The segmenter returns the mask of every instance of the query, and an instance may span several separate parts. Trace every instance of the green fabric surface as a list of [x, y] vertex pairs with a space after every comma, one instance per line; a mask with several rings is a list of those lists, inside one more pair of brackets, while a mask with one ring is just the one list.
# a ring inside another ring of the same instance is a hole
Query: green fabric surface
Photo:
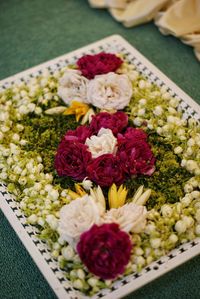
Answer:
[[[120, 34], [125, 38], [194, 99], [200, 103], [200, 63], [196, 60], [192, 49], [173, 37], [164, 37], [152, 23], [133, 28], [127, 29], [113, 20], [107, 11], [91, 9], [86, 0], [11, 0], [0, 0], [0, 79], [4, 78], [43, 62], [113, 34]], [[18, 299], [41, 298], [52, 299], [56, 297], [4, 216], [0, 211], [0, 299]], [[126, 297], [128, 298], [143, 299], [166, 299], [171, 298], [176, 299], [180, 298], [185, 299], [189, 298], [196, 299], [200, 298], [200, 258], [199, 256]]]

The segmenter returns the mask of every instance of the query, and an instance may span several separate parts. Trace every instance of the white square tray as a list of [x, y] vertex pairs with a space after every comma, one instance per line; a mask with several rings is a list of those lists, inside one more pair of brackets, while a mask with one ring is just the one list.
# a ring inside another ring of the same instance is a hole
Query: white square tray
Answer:
[[[114, 35], [67, 54], [32, 68], [8, 78], [0, 81], [0, 88], [4, 89], [8, 88], [17, 81], [28, 81], [31, 77], [35, 77], [41, 74], [47, 67], [50, 72], [61, 68], [70, 63], [74, 63], [78, 58], [87, 53], [97, 53], [101, 51], [118, 52], [124, 53], [129, 61], [135, 65], [137, 69], [151, 81], [160, 86], [166, 86], [171, 96], [181, 99], [180, 105], [184, 110], [184, 118], [192, 116], [196, 119], [200, 120], [200, 106], [195, 102], [176, 85], [127, 42], [120, 36]], [[18, 204], [12, 195], [8, 193], [4, 184], [0, 184], [0, 207], [31, 256], [55, 293], [59, 299], [64, 299], [90, 298], [73, 289], [71, 285], [64, 276], [64, 272], [60, 270], [57, 263], [52, 258], [47, 246], [36, 237], [37, 232], [36, 228], [30, 225], [26, 224], [26, 219], [20, 209]], [[169, 271], [200, 253], [200, 237], [181, 246], [173, 250], [167, 255], [147, 266], [139, 273], [134, 273], [120, 280], [116, 281], [111, 289], [104, 289], [92, 297], [92, 299], [102, 298], [109, 299], [114, 299], [119, 298], [135, 290]]]

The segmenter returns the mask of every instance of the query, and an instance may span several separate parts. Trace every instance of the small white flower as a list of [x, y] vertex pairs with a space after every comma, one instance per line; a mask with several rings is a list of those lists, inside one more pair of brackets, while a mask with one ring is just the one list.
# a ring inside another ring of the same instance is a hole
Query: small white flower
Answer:
[[74, 249], [69, 245], [67, 246], [62, 248], [62, 252], [61, 250], [63, 257], [67, 260], [73, 260], [73, 258], [75, 254]]
[[69, 103], [73, 100], [87, 103], [87, 99], [86, 95], [87, 91], [87, 87], [89, 80], [83, 76], [81, 76], [81, 72], [77, 70], [69, 69], [67, 69], [64, 74], [59, 81], [58, 94], [66, 104], [71, 104]]
[[182, 220], [185, 224], [187, 229], [188, 228], [189, 228], [193, 226], [194, 222], [193, 218], [189, 216], [184, 216], [183, 215]]
[[178, 233], [179, 234], [184, 233], [186, 231], [187, 227], [184, 221], [180, 220], [178, 221], [177, 221], [175, 225], [175, 229]]
[[146, 82], [144, 80], [140, 80], [139, 83], [139, 88], [142, 89], [146, 88]]
[[104, 222], [107, 223], [118, 223], [121, 229], [125, 231], [125, 232], [129, 232], [131, 231], [135, 233], [138, 233], [144, 230], [146, 223], [147, 211], [145, 207], [144, 206], [140, 206], [133, 203], [129, 203], [117, 209], [112, 209], [107, 212], [104, 217]]
[[60, 219], [59, 224], [58, 231], [62, 239], [66, 241], [74, 248], [75, 248], [81, 234], [90, 228], [94, 224], [100, 223], [100, 216], [99, 209], [97, 205], [91, 196], [85, 195], [84, 197], [78, 198], [67, 205], [63, 206], [60, 211]]
[[190, 138], [187, 143], [188, 147], [189, 145], [190, 147], [195, 145], [195, 140], [192, 138]]
[[182, 153], [183, 149], [181, 146], [179, 146], [175, 148], [174, 151], [175, 154], [179, 154]]
[[143, 98], [139, 100], [139, 104], [143, 106], [144, 105], [146, 105], [147, 101], [147, 100]]
[[120, 110], [128, 105], [132, 95], [132, 85], [127, 75], [123, 74], [124, 75], [119, 75], [115, 73], [111, 72], [104, 75], [97, 75], [94, 79], [89, 81], [87, 91], [87, 96], [88, 102], [97, 107], [101, 109], [115, 109]]
[[85, 190], [90, 190], [92, 188], [93, 184], [91, 180], [90, 181], [87, 177], [83, 179], [85, 180], [82, 181], [82, 185]]
[[168, 205], [166, 204], [161, 207], [161, 212], [164, 218], [165, 217], [171, 217], [173, 212], [171, 207]]
[[58, 219], [53, 215], [49, 214], [48, 216], [47, 214], [46, 221], [48, 223], [52, 230], [56, 230], [58, 226]]
[[95, 287], [97, 285], [98, 281], [99, 280], [94, 277], [92, 277], [87, 280], [88, 283], [91, 287]]
[[135, 117], [133, 121], [134, 125], [139, 126], [141, 126], [142, 122], [142, 119], [138, 117], [136, 117], [136, 119]]
[[38, 220], [37, 215], [33, 214], [27, 218], [28, 223], [32, 224], [36, 224], [37, 222], [37, 218]]
[[53, 191], [52, 189], [49, 193], [49, 197], [50, 197], [52, 201], [56, 201], [58, 199], [59, 195], [59, 194], [58, 190], [53, 189]]
[[200, 235], [200, 224], [198, 224], [197, 226], [196, 224], [195, 233], [198, 235]]
[[93, 158], [96, 158], [104, 154], [113, 154], [116, 152], [117, 140], [110, 129], [101, 128], [97, 136], [94, 135], [89, 138], [87, 138], [85, 143], [88, 147], [90, 152], [91, 152]]
[[159, 238], [152, 238], [154, 239], [150, 239], [150, 243], [152, 247], [152, 248], [156, 249], [160, 247], [161, 243], [161, 239]]
[[156, 106], [153, 111], [154, 115], [158, 116], [162, 115], [163, 111], [162, 107], [160, 106]]
[[169, 237], [169, 240], [170, 242], [175, 244], [178, 240], [178, 238], [175, 234], [171, 234]]
[[141, 116], [143, 116], [145, 113], [145, 108], [141, 109], [138, 110], [138, 115]]
[[170, 99], [171, 96], [170, 95], [168, 92], [165, 92], [162, 96], [163, 99]]

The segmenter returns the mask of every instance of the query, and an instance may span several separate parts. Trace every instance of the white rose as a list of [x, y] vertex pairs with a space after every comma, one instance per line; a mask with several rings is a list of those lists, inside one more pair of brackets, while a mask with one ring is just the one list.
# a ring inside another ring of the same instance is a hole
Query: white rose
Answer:
[[144, 206], [140, 206], [133, 203], [129, 203], [117, 209], [112, 209], [107, 212], [104, 217], [104, 222], [107, 223], [114, 223], [112, 222], [119, 224], [120, 228], [126, 232], [128, 232], [127, 233], [131, 231], [135, 233], [139, 233], [145, 229], [146, 223], [147, 210]]
[[101, 128], [97, 136], [94, 135], [89, 138], [87, 138], [85, 143], [88, 147], [90, 152], [91, 152], [93, 158], [96, 158], [104, 154], [112, 154], [116, 152], [117, 140], [110, 129]]
[[60, 220], [58, 226], [58, 231], [62, 239], [66, 241], [75, 249], [81, 234], [91, 228], [92, 225], [100, 223], [100, 213], [97, 205], [90, 195], [85, 195], [84, 197], [78, 198], [70, 203], [62, 207], [60, 211]]
[[123, 108], [128, 105], [132, 95], [132, 86], [130, 81], [127, 75], [123, 74], [121, 75], [111, 72], [104, 75], [97, 75], [94, 79], [89, 81], [87, 91], [87, 101], [96, 107], [103, 109], [115, 109], [119, 110]]
[[81, 72], [77, 70], [69, 69], [67, 70], [66, 70], [64, 74], [59, 81], [58, 94], [66, 104], [71, 104], [69, 103], [73, 100], [81, 102], [87, 102], [86, 98], [87, 90], [88, 79], [83, 76], [81, 76]]

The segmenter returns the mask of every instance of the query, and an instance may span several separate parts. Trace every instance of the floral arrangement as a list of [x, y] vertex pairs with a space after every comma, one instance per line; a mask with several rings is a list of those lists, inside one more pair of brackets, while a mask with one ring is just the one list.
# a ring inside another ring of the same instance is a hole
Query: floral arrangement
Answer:
[[0, 90], [0, 179], [7, 184], [8, 190], [15, 195], [21, 209], [27, 217], [27, 222], [38, 227], [38, 237], [46, 241], [51, 251], [53, 258], [57, 260], [74, 287], [91, 296], [103, 288], [112, 286], [113, 281], [121, 277], [140, 270], [175, 247], [200, 235], [200, 125], [194, 118], [184, 119], [179, 99], [171, 96], [165, 87], [160, 88], [143, 77], [121, 54], [106, 53], [102, 52], [94, 55], [86, 55], [78, 59], [76, 63], [52, 74], [45, 70], [42, 75], [27, 82], [18, 82], [6, 90]]

